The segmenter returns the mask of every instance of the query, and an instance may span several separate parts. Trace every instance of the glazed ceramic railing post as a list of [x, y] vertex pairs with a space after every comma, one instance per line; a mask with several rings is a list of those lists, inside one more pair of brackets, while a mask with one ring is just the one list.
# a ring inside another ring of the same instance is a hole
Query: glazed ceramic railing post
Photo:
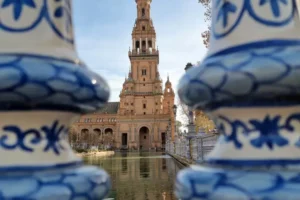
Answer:
[[286, 199], [299, 199], [300, 177], [300, 105], [300, 79], [300, 24], [297, 6], [298, 1], [266, 0], [213, 0], [212, 23], [209, 52], [200, 66], [189, 70], [181, 80], [178, 91], [181, 101], [192, 107], [204, 109], [212, 115], [222, 135], [214, 149], [207, 157], [205, 166], [194, 166], [179, 173], [177, 177], [176, 194], [181, 200], [194, 199], [265, 199], [279, 200]]
[[82, 162], [73, 152], [68, 142], [67, 137], [69, 124], [83, 113], [88, 113], [100, 108], [107, 101], [109, 94], [108, 86], [102, 78], [88, 70], [84, 64], [78, 59], [74, 44], [72, 16], [72, 0], [1, 0], [0, 5], [0, 98], [0, 130], [0, 156], [1, 160], [0, 167], [1, 172], [0, 199], [53, 199], [58, 200], [83, 198], [88, 199], [101, 199], [106, 195], [110, 187], [110, 181], [107, 173], [95, 167], [82, 166]]

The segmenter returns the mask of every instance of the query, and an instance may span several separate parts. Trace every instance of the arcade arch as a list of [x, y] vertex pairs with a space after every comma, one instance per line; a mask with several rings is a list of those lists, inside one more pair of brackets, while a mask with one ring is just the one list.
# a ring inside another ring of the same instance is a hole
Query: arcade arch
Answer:
[[140, 128], [139, 133], [139, 144], [140, 150], [149, 150], [150, 148], [150, 132], [148, 127], [144, 126]]

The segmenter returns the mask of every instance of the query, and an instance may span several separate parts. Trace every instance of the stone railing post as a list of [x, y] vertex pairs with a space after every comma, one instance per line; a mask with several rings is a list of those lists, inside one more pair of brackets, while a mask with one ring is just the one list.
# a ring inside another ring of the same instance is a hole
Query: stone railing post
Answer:
[[187, 138], [185, 140], [185, 148], [186, 146], [185, 150], [186, 154], [185, 156], [188, 160], [189, 159], [191, 158], [190, 151], [190, 140], [191, 139]]
[[82, 114], [95, 111], [108, 101], [109, 90], [105, 81], [98, 75], [92, 72], [81, 62], [76, 53], [72, 19], [72, 0], [26, 0], [21, 1], [9, 0], [2, 0], [0, 6], [0, 110], [0, 155], [1, 159], [0, 168], [1, 174], [0, 199], [34, 199], [38, 200], [49, 199], [61, 200], [86, 198], [87, 199], [102, 199], [107, 194], [111, 184], [108, 174], [99, 168], [91, 166], [83, 166], [82, 160], [74, 154], [68, 141], [68, 126]]
[[224, 1], [212, 0], [212, 21], [209, 51], [200, 66], [189, 69], [180, 82], [178, 92], [182, 102], [196, 109], [205, 110], [211, 114], [215, 121], [221, 134], [214, 149], [205, 159], [206, 164], [182, 170], [177, 177], [176, 193], [178, 198], [183, 200], [196, 199], [208, 199], [212, 200], [223, 199], [270, 199], [274, 200], [291, 199], [299, 199], [299, 193], [300, 183], [299, 179], [300, 149], [300, 57], [300, 25], [298, 5], [300, 1], [292, 0], [287, 1], [229, 0]]

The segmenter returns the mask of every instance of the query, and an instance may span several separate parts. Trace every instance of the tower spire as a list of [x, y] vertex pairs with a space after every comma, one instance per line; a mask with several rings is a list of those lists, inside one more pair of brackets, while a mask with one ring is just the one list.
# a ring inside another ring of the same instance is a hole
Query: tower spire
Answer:
[[156, 48], [156, 34], [150, 14], [151, 8], [151, 4], [152, 0], [136, 0], [137, 6], [137, 18], [136, 18], [134, 27], [132, 33], [132, 47], [130, 52], [129, 50], [129, 54], [138, 54], [140, 55], [141, 53], [146, 54], [152, 54], [152, 55], [157, 53]]
[[137, 15], [138, 19], [150, 19], [150, 7], [152, 0], [136, 0], [137, 6]]

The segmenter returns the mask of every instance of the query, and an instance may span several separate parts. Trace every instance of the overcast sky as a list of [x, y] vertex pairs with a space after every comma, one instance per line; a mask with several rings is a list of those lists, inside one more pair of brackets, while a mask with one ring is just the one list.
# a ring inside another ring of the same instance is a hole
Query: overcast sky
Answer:
[[[128, 55], [128, 51], [132, 44], [131, 37], [132, 30], [136, 17], [136, 5], [135, 0], [74, 0], [74, 17], [76, 41], [77, 48], [80, 58], [87, 64], [90, 69], [104, 77], [108, 82], [111, 89], [111, 94], [110, 101], [119, 101], [119, 96], [125, 77], [128, 73], [130, 65]], [[206, 50], [202, 42], [201, 33], [207, 28], [203, 18], [203, 9], [197, 0], [153, 0], [152, 4], [151, 13], [157, 36], [157, 42], [160, 52], [160, 59], [159, 70], [164, 83], [168, 73], [176, 91], [178, 81], [184, 72], [184, 68], [187, 62], [195, 63], [204, 57]]]

